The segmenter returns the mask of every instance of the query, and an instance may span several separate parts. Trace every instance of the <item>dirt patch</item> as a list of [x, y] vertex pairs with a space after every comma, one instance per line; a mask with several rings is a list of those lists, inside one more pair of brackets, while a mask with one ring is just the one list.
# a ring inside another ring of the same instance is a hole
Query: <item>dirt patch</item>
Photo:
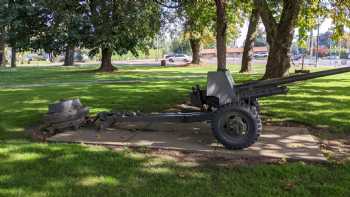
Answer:
[[189, 124], [169, 123], [158, 123], [154, 124], [140, 123], [125, 123], [120, 124], [115, 127], [101, 132], [97, 132], [92, 129], [83, 129], [76, 131], [71, 131], [59, 134], [48, 139], [52, 142], [79, 143], [91, 145], [98, 145], [122, 148], [124, 147], [140, 149], [160, 150], [164, 152], [168, 152], [177, 151], [186, 154], [189, 158], [196, 157], [196, 160], [209, 161], [214, 160], [223, 161], [227, 160], [240, 163], [241, 162], [248, 163], [258, 161], [274, 162], [279, 161], [293, 161], [322, 162], [327, 161], [320, 149], [318, 141], [308, 133], [307, 129], [294, 127], [277, 127], [265, 126], [263, 133], [257, 143], [247, 149], [236, 151], [227, 150], [222, 145], [217, 142], [213, 136], [209, 125], [205, 123], [193, 123]]
[[347, 139], [340, 139], [322, 140], [321, 143], [321, 149], [324, 153], [325, 155], [328, 159], [329, 160], [342, 163], [343, 162], [350, 161], [350, 137]]
[[[270, 164], [283, 164], [289, 162], [296, 162], [298, 161], [284, 159], [272, 158], [248, 158], [242, 157], [242, 158], [222, 156], [223, 155], [215, 155], [195, 152], [189, 151], [163, 150], [165, 149], [152, 149], [141, 147], [129, 147], [130, 150], [136, 152], [159, 158], [163, 158], [167, 160], [171, 160], [175, 161], [178, 165], [189, 166], [204, 166], [202, 165], [209, 166], [213, 165], [216, 166], [228, 166], [247, 165]], [[114, 151], [125, 151], [125, 147], [106, 146]], [[314, 163], [319, 163], [318, 161]]]
[[273, 126], [294, 127], [307, 128], [311, 135], [313, 135], [319, 141], [321, 150], [327, 159], [330, 161], [341, 163], [348, 161], [350, 161], [350, 134], [331, 132], [332, 129], [328, 126], [324, 125], [314, 126], [307, 125], [300, 123], [287, 121], [281, 122], [271, 122], [268, 118], [264, 118], [264, 124], [266, 125]]

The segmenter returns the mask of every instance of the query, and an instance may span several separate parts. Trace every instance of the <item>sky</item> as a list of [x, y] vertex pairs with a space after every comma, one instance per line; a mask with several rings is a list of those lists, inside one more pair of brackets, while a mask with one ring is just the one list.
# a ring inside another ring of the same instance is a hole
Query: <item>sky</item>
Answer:
[[[237, 41], [237, 45], [240, 47], [243, 46], [246, 36], [248, 29], [249, 21], [246, 21], [244, 27], [242, 29], [240, 36]], [[324, 33], [328, 31], [332, 24], [332, 19], [327, 18], [327, 19], [323, 20], [325, 21], [320, 25], [320, 34]], [[262, 23], [260, 23], [260, 28], [262, 28], [263, 29], [264, 27]], [[317, 33], [317, 31], [315, 29], [314, 35], [318, 34]]]

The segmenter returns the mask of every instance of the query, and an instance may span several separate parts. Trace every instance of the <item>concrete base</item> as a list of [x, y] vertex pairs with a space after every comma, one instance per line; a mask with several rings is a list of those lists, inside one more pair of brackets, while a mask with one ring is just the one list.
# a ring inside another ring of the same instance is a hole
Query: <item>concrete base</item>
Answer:
[[240, 159], [245, 158], [266, 158], [309, 161], [327, 161], [320, 149], [319, 143], [314, 137], [310, 135], [306, 128], [288, 127], [265, 126], [263, 133], [258, 142], [249, 148], [238, 151], [232, 151], [224, 149], [222, 145], [217, 143], [211, 132], [210, 126], [205, 123], [184, 124], [164, 123], [158, 123], [155, 125], [149, 125], [145, 123], [124, 123], [114, 128], [97, 133], [92, 129], [82, 129], [78, 131], [70, 131], [56, 135], [47, 140], [53, 142], [81, 143], [88, 144], [112, 146], [139, 147], [145, 147], [157, 149], [173, 150], [191, 152], [195, 152], [211, 154], [218, 156], [227, 156]]

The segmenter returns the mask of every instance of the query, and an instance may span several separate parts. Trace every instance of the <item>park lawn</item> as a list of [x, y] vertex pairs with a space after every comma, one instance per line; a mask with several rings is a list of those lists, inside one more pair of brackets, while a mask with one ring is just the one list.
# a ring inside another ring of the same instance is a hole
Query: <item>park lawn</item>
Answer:
[[[74, 68], [50, 67], [32, 68], [19, 68], [15, 70], [0, 70], [0, 196], [173, 196], [282, 196], [350, 196], [350, 164], [309, 165], [301, 163], [290, 164], [223, 167], [203, 165], [196, 167], [179, 165], [175, 161], [129, 151], [117, 152], [102, 148], [73, 145], [43, 144], [30, 142], [23, 133], [24, 128], [38, 121], [47, 110], [47, 105], [61, 98], [81, 98], [82, 102], [91, 108], [93, 113], [108, 110], [121, 110], [162, 111], [186, 100], [191, 86], [197, 83], [204, 86], [206, 81], [206, 71], [215, 70], [213, 66], [173, 68], [139, 67], [122, 67], [118, 73], [108, 74], [95, 74], [93, 66]], [[327, 125], [335, 133], [350, 131], [350, 73], [315, 80], [290, 87], [290, 94], [286, 96], [278, 96], [261, 100], [263, 114], [277, 121], [284, 120], [304, 123], [312, 126]], [[263, 71], [262, 65], [256, 67], [257, 75], [237, 74], [238, 66], [231, 66], [235, 79], [239, 82], [258, 79]], [[94, 84], [88, 82], [100, 80], [115, 80], [115, 83], [105, 84]], [[20, 87], [24, 84], [47, 84], [47, 87]], [[122, 81], [137, 81], [123, 84]], [[72, 84], [58, 85], [63, 82]]]

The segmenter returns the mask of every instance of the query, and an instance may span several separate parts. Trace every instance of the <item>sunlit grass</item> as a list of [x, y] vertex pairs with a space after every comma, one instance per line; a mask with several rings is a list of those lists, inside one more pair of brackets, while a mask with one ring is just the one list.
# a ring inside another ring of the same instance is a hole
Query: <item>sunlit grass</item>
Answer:
[[200, 165], [198, 167], [178, 165], [174, 160], [163, 157], [158, 159], [154, 156], [137, 153], [136, 155], [130, 151], [114, 152], [104, 148], [95, 148], [73, 145], [15, 144], [7, 143], [0, 146], [0, 155], [8, 155], [8, 158], [0, 156], [0, 196], [175, 196], [254, 196], [258, 195], [263, 196], [307, 196], [311, 195], [324, 196], [349, 196], [350, 172], [349, 165], [306, 165], [302, 163], [296, 163], [280, 165], [268, 165], [225, 167], [219, 167]]
[[[350, 196], [350, 169], [348, 164], [340, 165], [308, 165], [301, 163], [278, 165], [265, 165], [238, 167], [216, 167], [204, 165], [180, 165], [173, 159], [165, 157], [157, 157], [129, 151], [114, 152], [105, 148], [74, 145], [45, 144], [33, 143], [26, 138], [23, 132], [25, 128], [37, 122], [47, 110], [48, 104], [63, 98], [80, 98], [84, 104], [90, 107], [92, 113], [113, 110], [123, 111], [128, 110], [150, 112], [162, 111], [187, 100], [189, 91], [194, 84], [206, 85], [206, 72], [215, 70], [215, 66], [170, 68], [148, 67], [122, 67], [118, 73], [104, 74], [94, 72], [95, 66], [72, 68], [59, 67], [19, 68], [13, 72], [0, 72], [0, 196], [202, 196], [342, 196]], [[346, 133], [350, 132], [350, 74], [342, 74], [290, 86], [290, 93], [286, 96], [277, 96], [261, 100], [263, 114], [275, 121], [285, 120], [299, 122], [313, 126], [324, 125], [330, 127], [332, 132], [341, 131]], [[237, 83], [260, 78], [263, 71], [263, 66], [255, 66], [256, 74], [237, 74], [239, 66], [229, 66]], [[97, 80], [140, 80], [136, 83], [115, 83], [103, 84], [85, 83]], [[48, 86], [20, 88], [14, 86], [24, 84], [46, 84]], [[79, 81], [84, 83], [59, 86], [53, 83], [70, 83]]]
[[[206, 72], [216, 70], [215, 66], [177, 67], [170, 67], [166, 68], [156, 67], [123, 67], [116, 73], [95, 73], [96, 66], [60, 67], [18, 68], [15, 72], [0, 72], [0, 86], [6, 86], [0, 89], [0, 102], [7, 104], [0, 106], [1, 114], [0, 129], [4, 130], [0, 133], [0, 137], [6, 134], [6, 138], [11, 136], [10, 127], [25, 127], [39, 120], [40, 116], [47, 110], [47, 105], [63, 98], [80, 98], [84, 104], [90, 107], [92, 113], [97, 113], [101, 111], [118, 110], [131, 110], [149, 112], [162, 111], [188, 99], [188, 94], [194, 84], [206, 85]], [[275, 121], [285, 120], [303, 123], [313, 126], [322, 125], [327, 125], [334, 131], [346, 132], [350, 130], [350, 79], [350, 74], [343, 74], [300, 83], [290, 86], [289, 95], [266, 98], [261, 101], [263, 114]], [[256, 74], [238, 74], [239, 66], [231, 64], [230, 68], [237, 83], [260, 78], [264, 70], [262, 65], [255, 66]], [[95, 80], [111, 80], [122, 81], [135, 80], [141, 82], [131, 83], [94, 84]], [[26, 84], [47, 84], [47, 86], [41, 87], [15, 88], [10, 86], [22, 85]], [[66, 83], [65, 87], [54, 84], [56, 83]], [[78, 81], [82, 83], [73, 84]]]

